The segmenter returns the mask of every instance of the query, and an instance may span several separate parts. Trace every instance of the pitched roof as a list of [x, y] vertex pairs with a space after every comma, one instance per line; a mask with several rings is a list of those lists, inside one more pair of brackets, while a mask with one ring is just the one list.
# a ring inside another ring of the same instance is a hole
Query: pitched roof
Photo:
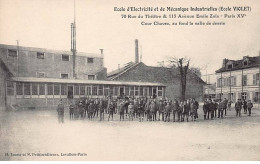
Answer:
[[[224, 64], [223, 67], [215, 71], [217, 73], [219, 73], [229, 71], [244, 69], [256, 67], [259, 67], [260, 65], [260, 56], [251, 57], [247, 56], [244, 56], [246, 57], [242, 57], [244, 58], [240, 60], [230, 60], [226, 59], [223, 64]], [[232, 68], [227, 68], [227, 64], [232, 62], [233, 66]], [[244, 65], [244, 61], [247, 60], [248, 62], [248, 64], [246, 65]]]
[[[136, 74], [136, 79], [129, 79], [133, 81], [139, 78], [139, 81], [148, 81], [164, 83], [169, 83], [170, 81], [175, 82], [176, 82], [175, 78], [179, 78], [179, 68], [172, 68], [162, 67], [148, 66], [141, 62], [137, 63], [135, 63], [126, 69], [123, 70], [113, 74], [108, 75], [108, 80], [114, 80], [118, 79], [118, 77], [122, 76], [127, 73], [130, 72], [134, 72], [132, 73]], [[135, 70], [136, 67], [140, 67], [138, 66], [142, 67], [141, 69], [145, 72], [146, 72], [154, 76], [148, 76], [144, 79], [142, 76], [142, 74], [138, 74], [137, 70]], [[192, 78], [197, 81], [202, 83], [205, 84], [205, 82], [199, 77], [194, 73], [190, 71], [188, 71], [188, 75], [192, 75]]]

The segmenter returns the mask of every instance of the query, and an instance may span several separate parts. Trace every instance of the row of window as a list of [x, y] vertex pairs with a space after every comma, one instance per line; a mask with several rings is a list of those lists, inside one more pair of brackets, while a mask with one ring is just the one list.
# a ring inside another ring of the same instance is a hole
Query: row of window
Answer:
[[[219, 98], [223, 98], [221, 99], [225, 98], [229, 100], [232, 100], [234, 102], [238, 100], [236, 99], [242, 99], [246, 100], [250, 99], [250, 93], [248, 92], [243, 92], [239, 93], [223, 93], [225, 94], [221, 93], [223, 94], [220, 93], [216, 95], [218, 99]], [[252, 92], [252, 95], [251, 100], [255, 101], [255, 100], [259, 98], [259, 92]]]
[[[38, 78], [42, 78], [46, 77], [45, 74], [45, 72], [36, 72], [36, 77]], [[67, 73], [61, 73], [60, 76], [61, 79], [68, 79], [69, 78], [69, 74]], [[88, 75], [88, 80], [95, 80], [95, 75]]]
[[[13, 57], [17, 57], [18, 53], [18, 52], [17, 50], [13, 50], [9, 49], [8, 52], [8, 56]], [[61, 54], [61, 60], [64, 61], [70, 61], [70, 55], [66, 54]], [[45, 59], [45, 53], [43, 52], [37, 52], [36, 55], [37, 59]], [[87, 59], [87, 63], [94, 63], [94, 58], [92, 58], [88, 57]]]
[[[217, 87], [224, 87], [233, 86], [237, 86], [236, 80], [237, 81], [236, 77], [232, 76], [232, 77], [221, 78], [217, 79]], [[252, 84], [255, 85], [259, 85], [259, 73], [255, 73], [257, 74], [253, 74], [253, 80]], [[242, 78], [242, 82], [241, 80], [242, 86], [247, 86], [248, 84], [248, 75], [243, 75]]]
[[[104, 85], [75, 85], [55, 84], [33, 83], [26, 83], [16, 82], [16, 95], [71, 95], [92, 95], [97, 96], [97, 95], [101, 96], [105, 95], [106, 96], [110, 95], [113, 96], [113, 95], [117, 96], [123, 94], [126, 96], [151, 96], [157, 92], [159, 97], [163, 95], [163, 89], [162, 87], [158, 87], [158, 92], [156, 89], [157, 87], [154, 88], [152, 87], [125, 86], [123, 87]], [[10, 95], [14, 95], [14, 83], [9, 81], [7, 83], [7, 94]]]

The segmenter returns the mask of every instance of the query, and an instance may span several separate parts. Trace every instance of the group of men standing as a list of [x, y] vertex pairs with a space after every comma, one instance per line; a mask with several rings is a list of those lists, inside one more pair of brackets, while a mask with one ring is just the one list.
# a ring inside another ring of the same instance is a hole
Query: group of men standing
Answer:
[[[204, 119], [213, 119], [217, 117], [220, 118], [222, 118], [227, 115], [227, 110], [231, 111], [231, 107], [232, 101], [229, 100], [229, 101], [225, 98], [222, 100], [220, 100], [218, 101], [214, 99], [213, 100], [209, 99], [204, 101], [203, 109], [204, 115]], [[244, 100], [238, 99], [236, 103], [235, 104], [236, 116], [239, 117], [241, 116], [241, 112], [242, 108], [244, 109], [244, 113], [247, 114], [247, 109], [249, 113], [249, 116], [251, 116], [251, 110], [253, 107], [251, 100], [245, 101], [247, 100]]]
[[[196, 121], [198, 119], [198, 115], [199, 103], [194, 99], [188, 99], [180, 102], [176, 99], [172, 100], [164, 100], [141, 98], [130, 98], [127, 97], [119, 99], [107, 98], [99, 99], [83, 98], [76, 102], [73, 100], [70, 101], [69, 110], [70, 120], [75, 120], [89, 118], [87, 119], [91, 120], [96, 117], [101, 121], [104, 120], [104, 115], [108, 113], [108, 121], [113, 120], [114, 114], [120, 114], [120, 121], [125, 120], [134, 120], [134, 118], [138, 118], [140, 122], [144, 120], [145, 117], [147, 121], [163, 121], [168, 122], [172, 120], [173, 122], [178, 121], [178, 122], [189, 121], [189, 117], [192, 121]], [[227, 114], [227, 110], [231, 110], [231, 102], [226, 99], [219, 101], [209, 99], [204, 101], [203, 109], [204, 115], [204, 119], [223, 118]], [[235, 104], [236, 116], [241, 116], [241, 109], [244, 108], [244, 114], [248, 111], [250, 116], [253, 105], [249, 99], [247, 103], [247, 101], [239, 99]], [[64, 105], [61, 99], [57, 109], [59, 122], [62, 123], [64, 122]]]

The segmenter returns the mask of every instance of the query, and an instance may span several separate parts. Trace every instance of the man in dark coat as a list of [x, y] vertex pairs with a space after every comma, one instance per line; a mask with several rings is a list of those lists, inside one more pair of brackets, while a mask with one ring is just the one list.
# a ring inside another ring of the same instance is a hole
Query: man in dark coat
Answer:
[[244, 98], [243, 103], [244, 114], [247, 114], [247, 109], [248, 107], [247, 102]]
[[62, 98], [59, 103], [57, 108], [58, 118], [58, 122], [60, 123], [64, 123], [64, 106], [62, 100]]
[[253, 107], [253, 102], [252, 104], [251, 100], [248, 100], [247, 106], [248, 108], [249, 115], [247, 116], [251, 116], [251, 110]]
[[239, 116], [240, 118], [241, 115], [242, 103], [240, 99], [238, 99], [238, 100], [235, 104], [236, 116], [238, 117]]
[[75, 106], [72, 100], [70, 103], [69, 109], [70, 119], [71, 120], [75, 119], [74, 118], [74, 110]]

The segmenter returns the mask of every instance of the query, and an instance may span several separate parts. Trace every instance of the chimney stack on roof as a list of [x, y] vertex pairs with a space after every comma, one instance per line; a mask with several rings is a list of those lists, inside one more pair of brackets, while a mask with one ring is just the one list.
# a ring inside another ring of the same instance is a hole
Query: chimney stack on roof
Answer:
[[138, 43], [138, 39], [136, 39], [135, 42], [135, 63], [139, 63], [139, 54]]
[[100, 49], [101, 54], [103, 55], [103, 53], [104, 49]]

